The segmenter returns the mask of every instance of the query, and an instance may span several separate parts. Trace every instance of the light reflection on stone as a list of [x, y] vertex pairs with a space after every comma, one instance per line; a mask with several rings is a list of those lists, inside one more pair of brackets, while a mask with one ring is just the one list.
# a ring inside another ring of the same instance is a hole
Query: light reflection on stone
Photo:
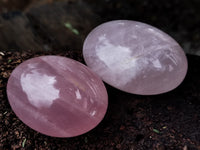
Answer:
[[83, 54], [86, 64], [95, 72], [107, 83], [114, 87], [126, 92], [143, 95], [151, 95], [164, 93], [174, 89], [182, 82], [186, 74], [187, 70], [187, 60], [185, 55], [182, 49], [178, 43], [168, 35], [162, 31], [150, 25], [135, 21], [123, 20], [118, 20], [114, 21], [107, 22], [97, 27], [89, 34], [85, 40], [83, 48]]
[[53, 101], [59, 98], [59, 90], [54, 87], [54, 85], [56, 82], [56, 77], [54, 76], [47, 76], [49, 75], [39, 73], [38, 70], [31, 70], [31, 72], [27, 74], [26, 73], [22, 73], [20, 81], [23, 90], [26, 94], [30, 103], [36, 107], [40, 108], [43, 107], [49, 107], [52, 105]]
[[55, 56], [41, 56], [26, 61], [19, 65], [12, 73], [8, 81], [7, 88], [7, 94], [10, 105], [17, 116], [27, 125], [37, 131], [46, 135], [57, 137], [71, 137], [83, 134], [89, 131], [98, 125], [103, 118], [107, 110], [108, 100], [106, 89], [102, 81], [97, 75], [90, 71], [90, 69], [81, 63], [65, 57]]

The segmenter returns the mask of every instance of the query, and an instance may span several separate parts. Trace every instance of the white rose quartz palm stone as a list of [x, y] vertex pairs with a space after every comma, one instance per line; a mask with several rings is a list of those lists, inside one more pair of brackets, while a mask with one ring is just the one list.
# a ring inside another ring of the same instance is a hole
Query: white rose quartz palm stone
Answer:
[[7, 94], [10, 105], [17, 116], [27, 125], [33, 129], [45, 135], [56, 137], [73, 137], [88, 132], [100, 123], [106, 113], [108, 102], [108, 98], [105, 86], [100, 78], [84, 65], [74, 60], [65, 57], [57, 56], [42, 56], [27, 60], [18, 66], [12, 73], [8, 81], [7, 88]]
[[144, 95], [152, 95], [164, 93], [172, 90], [178, 86], [182, 82], [186, 75], [188, 65], [187, 63], [187, 59], [184, 52], [178, 43], [168, 35], [162, 31], [154, 27], [144, 23], [134, 21], [122, 20], [117, 20], [115, 21], [111, 21], [100, 25], [90, 32], [84, 42], [83, 51], [84, 59], [87, 65], [107, 83], [116, 88], [129, 93]]

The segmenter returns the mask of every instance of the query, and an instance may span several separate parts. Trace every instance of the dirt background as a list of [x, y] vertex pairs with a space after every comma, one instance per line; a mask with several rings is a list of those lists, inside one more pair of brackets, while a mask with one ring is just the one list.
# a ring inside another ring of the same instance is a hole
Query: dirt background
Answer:
[[[48, 149], [67, 149], [71, 150], [82, 149], [98, 149], [142, 150], [148, 150], [152, 149], [159, 150], [200, 150], [200, 78], [199, 80], [200, 72], [200, 37], [200, 0], [132, 0], [125, 1], [121, 0], [116, 1], [106, 0], [38, 0], [0, 0], [0, 149], [25, 149], [29, 150]], [[106, 85], [109, 97], [109, 104], [108, 111], [103, 121], [93, 130], [83, 135], [73, 138], [54, 138], [43, 135], [31, 129], [22, 123], [14, 114], [9, 105], [6, 94], [6, 85], [10, 74], [15, 67], [23, 61], [33, 57], [51, 54], [69, 57], [84, 63], [81, 50], [83, 42], [88, 33], [96, 26], [103, 22], [116, 19], [127, 19], [141, 21], [157, 27], [168, 33], [179, 42], [187, 54], [189, 65], [188, 73], [185, 80], [179, 87], [172, 91], [167, 93], [155, 96], [141, 96], [125, 93]], [[71, 28], [65, 26], [70, 23]]]

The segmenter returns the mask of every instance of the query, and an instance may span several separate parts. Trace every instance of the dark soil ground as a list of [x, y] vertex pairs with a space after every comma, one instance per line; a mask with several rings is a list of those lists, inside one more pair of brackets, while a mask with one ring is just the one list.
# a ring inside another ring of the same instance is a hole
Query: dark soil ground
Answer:
[[65, 139], [49, 137], [32, 130], [21, 122], [14, 114], [9, 105], [6, 95], [6, 85], [9, 75], [16, 66], [25, 60], [37, 56], [51, 54], [65, 56], [83, 62], [82, 53], [71, 51], [63, 53], [51, 53], [17, 52], [2, 52], [0, 58], [2, 62], [0, 66], [1, 71], [0, 78], [0, 134], [0, 148], [5, 149], [67, 149], [71, 150], [76, 149], [125, 149], [136, 150], [151, 149], [166, 150], [164, 149], [196, 150], [200, 149], [200, 85], [200, 68], [198, 67], [200, 60], [198, 56], [188, 55], [189, 69], [186, 79], [178, 88], [168, 93], [155, 96], [139, 96], [122, 92], [106, 85], [109, 97], [109, 104], [108, 111], [103, 121], [94, 129], [88, 133], [78, 137]]
[[[188, 73], [184, 81], [179, 87], [172, 91], [167, 93], [155, 96], [141, 96], [125, 93], [106, 85], [109, 97], [109, 105], [107, 113], [103, 121], [93, 130], [83, 135], [72, 138], [56, 138], [43, 135], [29, 128], [18, 119], [12, 110], [8, 102], [6, 94], [6, 85], [10, 74], [14, 68], [25, 60], [38, 56], [51, 54], [69, 57], [84, 63], [81, 51], [82, 44], [81, 42], [92, 27], [102, 22], [115, 19], [130, 19], [142, 21], [153, 25], [162, 29], [174, 37], [184, 48], [186, 52], [192, 53], [198, 55], [200, 48], [200, 6], [199, 0], [175, 0], [171, 1], [153, 0], [116, 1], [96, 1], [88, 0], [83, 6], [88, 8], [86, 13], [83, 13], [80, 7], [76, 7], [77, 0], [70, 1], [70, 7], [65, 2], [60, 10], [60, 5], [56, 5], [57, 16], [59, 17], [59, 10], [63, 13], [63, 8], [70, 8], [70, 15], [74, 18], [66, 17], [81, 32], [77, 37], [69, 32], [64, 32], [63, 28], [57, 28], [57, 23], [51, 28], [49, 23], [44, 21], [46, 17], [42, 10], [54, 9], [54, 5], [53, 0], [39, 1], [25, 1], [20, 3], [14, 0], [0, 0], [0, 12], [2, 12], [0, 19], [0, 94], [0, 150], [23, 149], [29, 150], [48, 149], [61, 149], [74, 150], [78, 149], [82, 150], [86, 149], [93, 150], [99, 149], [108, 150], [112, 149], [127, 150], [200, 150], [200, 66], [200, 57], [187, 54], [189, 65]], [[85, 19], [87, 26], [81, 22], [81, 17], [77, 15], [73, 8], [78, 8], [77, 11], [90, 16]], [[44, 50], [30, 49], [33, 47], [49, 47]], [[19, 33], [29, 35], [28, 38], [19, 38]], [[46, 6], [38, 9], [31, 9], [44, 4]], [[10, 26], [10, 28], [2, 28], [1, 24]], [[17, 13], [9, 13], [16, 10], [21, 11]], [[26, 32], [21, 32], [17, 33], [18, 29]], [[50, 17], [54, 17], [47, 11]], [[22, 29], [21, 23], [25, 23]], [[10, 33], [7, 37], [5, 33]], [[31, 38], [35, 40], [26, 40]], [[38, 16], [37, 12], [41, 13]]]

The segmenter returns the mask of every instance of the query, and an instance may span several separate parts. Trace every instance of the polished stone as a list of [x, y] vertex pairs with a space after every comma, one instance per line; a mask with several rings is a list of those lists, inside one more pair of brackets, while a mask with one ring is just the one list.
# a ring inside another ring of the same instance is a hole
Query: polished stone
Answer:
[[126, 92], [143, 95], [151, 95], [163, 93], [170, 91], [177, 87], [183, 80], [186, 74], [187, 70], [187, 60], [185, 55], [182, 49], [177, 42], [168, 35], [162, 31], [152, 26], [140, 22], [124, 20], [118, 20], [105, 23], [95, 28], [87, 37], [84, 43], [83, 49], [83, 53], [86, 64], [96, 73], [107, 83], [114, 87]]
[[83, 134], [89, 131], [99, 124], [106, 112], [108, 103], [108, 99], [106, 89], [101, 79], [97, 75], [90, 71], [90, 69], [84, 65], [74, 60], [59, 56], [41, 56], [26, 61], [19, 65], [12, 73], [8, 81], [7, 88], [7, 94], [10, 105], [17, 116], [27, 125], [33, 129], [46, 135], [57, 137], [71, 137]]

